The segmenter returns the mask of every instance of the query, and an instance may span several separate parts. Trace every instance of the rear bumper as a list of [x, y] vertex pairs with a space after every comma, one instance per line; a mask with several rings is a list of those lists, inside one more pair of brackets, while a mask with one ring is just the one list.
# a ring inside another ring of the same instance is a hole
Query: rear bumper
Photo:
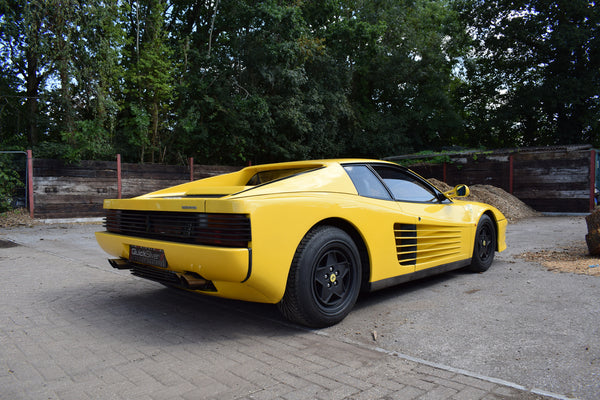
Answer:
[[504, 219], [497, 221], [498, 228], [497, 243], [497, 251], [500, 252], [504, 251], [507, 247], [506, 242], [506, 231], [508, 223], [507, 219]]
[[125, 236], [106, 232], [96, 232], [96, 238], [100, 246], [108, 253], [116, 257], [128, 260], [129, 256], [130, 246], [139, 246], [163, 250], [167, 261], [167, 266], [164, 270], [182, 274], [191, 273], [199, 275], [206, 280], [240, 283], [249, 279], [251, 272], [251, 250], [247, 248], [226, 248], [185, 244]]

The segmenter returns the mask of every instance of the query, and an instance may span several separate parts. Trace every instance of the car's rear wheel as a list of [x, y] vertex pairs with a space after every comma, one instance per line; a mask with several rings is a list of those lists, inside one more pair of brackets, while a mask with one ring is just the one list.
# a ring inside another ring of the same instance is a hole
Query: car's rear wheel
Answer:
[[469, 270], [476, 272], [483, 272], [489, 269], [492, 264], [494, 258], [496, 247], [496, 234], [494, 224], [489, 216], [484, 214], [479, 220], [476, 232], [473, 253], [471, 263]]
[[361, 266], [359, 252], [351, 237], [341, 229], [331, 226], [321, 226], [310, 231], [302, 240], [293, 259], [288, 278], [285, 294], [278, 306], [283, 315], [294, 322], [311, 327], [318, 328], [333, 325], [342, 320], [350, 311], [354, 305], [359, 294], [361, 273]]

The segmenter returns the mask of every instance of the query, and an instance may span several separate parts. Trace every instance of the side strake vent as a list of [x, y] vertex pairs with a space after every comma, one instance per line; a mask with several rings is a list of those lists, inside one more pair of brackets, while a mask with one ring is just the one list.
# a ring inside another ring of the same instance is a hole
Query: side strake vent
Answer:
[[415, 224], [402, 224], [396, 223], [394, 226], [394, 230], [396, 241], [396, 245], [399, 263], [404, 266], [415, 265], [417, 260], [417, 228]]
[[167, 212], [120, 210], [108, 209], [106, 215], [104, 226], [108, 232], [116, 233], [129, 236], [148, 238], [174, 242], [227, 247], [238, 247], [243, 248], [248, 247], [251, 240], [251, 229], [249, 217], [243, 214], [230, 214], [179, 212]]
[[404, 266], [439, 261], [455, 255], [460, 252], [461, 246], [461, 230], [452, 226], [424, 225], [405, 224], [395, 223], [394, 228], [398, 258], [399, 263]]

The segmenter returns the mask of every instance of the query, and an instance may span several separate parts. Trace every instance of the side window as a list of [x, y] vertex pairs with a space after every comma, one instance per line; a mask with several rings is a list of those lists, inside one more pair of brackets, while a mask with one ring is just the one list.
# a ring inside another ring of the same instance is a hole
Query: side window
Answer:
[[392, 193], [395, 200], [413, 202], [430, 202], [435, 203], [439, 202], [436, 192], [416, 178], [401, 170], [384, 166], [375, 166], [374, 164], [373, 168], [380, 176]]
[[391, 200], [390, 194], [389, 193], [379, 179], [367, 166], [363, 165], [349, 165], [344, 167], [344, 168], [350, 177], [358, 192], [361, 196], [380, 199]]

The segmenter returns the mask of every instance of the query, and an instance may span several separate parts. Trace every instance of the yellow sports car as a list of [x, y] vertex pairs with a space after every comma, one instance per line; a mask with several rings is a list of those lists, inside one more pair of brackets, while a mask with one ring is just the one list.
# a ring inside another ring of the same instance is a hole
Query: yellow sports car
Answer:
[[490, 205], [454, 199], [468, 195], [468, 188], [463, 184], [443, 194], [427, 181], [404, 167], [384, 161], [347, 159], [292, 162], [248, 167], [236, 172], [191, 182], [130, 199], [104, 200], [106, 231], [96, 233], [100, 246], [116, 258], [108, 260], [114, 268], [131, 270], [134, 275], [172, 286], [227, 298], [277, 304], [284, 316], [293, 321], [311, 327], [324, 327], [340, 322], [354, 306], [360, 291], [371, 291], [434, 274], [465, 267], [478, 273], [490, 268], [495, 252], [505, 250], [506, 218]]

